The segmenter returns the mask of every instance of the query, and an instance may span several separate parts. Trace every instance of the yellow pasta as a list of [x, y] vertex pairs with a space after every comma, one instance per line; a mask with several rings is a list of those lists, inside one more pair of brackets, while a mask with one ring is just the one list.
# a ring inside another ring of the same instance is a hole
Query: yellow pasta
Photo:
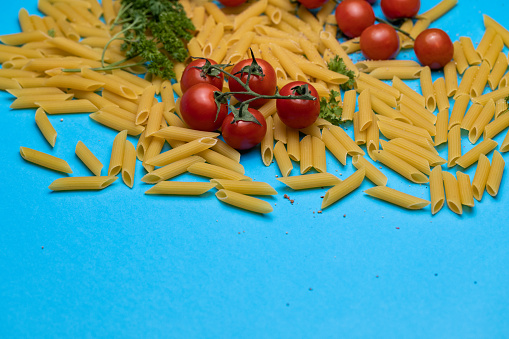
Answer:
[[501, 155], [498, 151], [495, 151], [493, 155], [492, 161], [488, 177], [486, 181], [486, 191], [492, 196], [496, 196], [498, 193], [505, 165], [505, 161], [503, 159]]
[[489, 122], [493, 118], [495, 111], [495, 105], [493, 101], [494, 100], [490, 100], [484, 107], [472, 125], [471, 129], [469, 131], [469, 139], [472, 144], [476, 143], [484, 131], [484, 129]]
[[300, 142], [300, 173], [303, 174], [310, 170], [313, 166], [313, 157], [312, 136], [310, 135], [306, 135]]
[[402, 138], [414, 143], [428, 150], [435, 150], [431, 142], [427, 138], [411, 132], [397, 127], [393, 125], [387, 123], [383, 121], [378, 121], [378, 125], [381, 133], [388, 139]]
[[436, 133], [434, 141], [434, 145], [437, 146], [447, 141], [448, 132], [448, 128], [449, 122], [448, 123], [449, 115], [449, 109], [445, 109], [438, 112], [437, 116], [436, 129]]
[[443, 206], [445, 200], [444, 185], [442, 171], [441, 166], [436, 166], [431, 172], [429, 179], [429, 184], [431, 207], [431, 211], [433, 215], [437, 213]]
[[440, 111], [446, 109], [450, 106], [446, 88], [445, 79], [441, 77], [436, 79], [433, 83], [433, 87], [435, 95], [438, 110]]
[[426, 200], [413, 196], [391, 188], [384, 186], [378, 186], [367, 189], [364, 193], [376, 198], [404, 208], [414, 210], [421, 209], [425, 207], [431, 203]]
[[317, 188], [322, 187], [333, 186], [342, 183], [340, 179], [334, 175], [329, 173], [316, 173], [312, 174], [307, 174], [294, 176], [290, 176], [276, 179], [295, 190], [299, 190]]
[[443, 0], [429, 10], [425, 12], [418, 15], [418, 18], [425, 18], [431, 21], [432, 22], [436, 20], [445, 14], [450, 10], [456, 5], [458, 1], [456, 0]]
[[279, 169], [283, 177], [288, 177], [290, 174], [293, 168], [293, 166], [289, 156], [284, 145], [281, 141], [278, 141], [274, 147], [274, 156], [276, 160]]
[[327, 170], [326, 160], [325, 143], [319, 138], [313, 136], [311, 137], [312, 145], [312, 160], [313, 168], [315, 168], [317, 172], [322, 173], [326, 172]]
[[134, 178], [136, 162], [136, 152], [135, 148], [129, 140], [125, 140], [125, 148], [122, 163], [121, 175], [124, 183], [129, 187], [132, 188], [134, 184]]
[[215, 165], [200, 162], [196, 162], [189, 166], [187, 169], [188, 172], [193, 174], [215, 179], [223, 179], [236, 180], [251, 181], [252, 179], [244, 175], [232, 170]]
[[[261, 142], [261, 153], [262, 161], [265, 166], [269, 166], [272, 162], [274, 154], [273, 148], [274, 146], [275, 135], [274, 120], [273, 116], [269, 116], [266, 120], [267, 130]], [[286, 137], [286, 130], [285, 132], [285, 139]], [[278, 117], [275, 114], [274, 117]]]
[[369, 75], [375, 78], [385, 80], [390, 80], [395, 76], [401, 79], [419, 79], [419, 74], [422, 68], [421, 66], [416, 66], [414, 67], [381, 67], [374, 70], [369, 73]]
[[359, 145], [365, 144], [367, 139], [366, 134], [367, 134], [366, 130], [362, 131], [360, 129], [359, 113], [357, 111], [355, 114], [354, 112], [353, 122], [354, 136], [355, 142], [358, 146]]
[[383, 116], [385, 118], [389, 118], [391, 119], [408, 123], [411, 123], [411, 121], [403, 115], [398, 110], [394, 109], [381, 100], [375, 96], [371, 94], [371, 102], [372, 108], [374, 112], [378, 113], [379, 116]]
[[453, 60], [454, 60], [456, 65], [457, 71], [459, 74], [463, 74], [465, 71], [469, 66], [468, 62], [462, 48], [460, 41], [455, 41], [453, 44], [454, 49]]
[[469, 65], [477, 65], [481, 64], [482, 61], [479, 55], [476, 51], [473, 45], [472, 41], [470, 37], [463, 36], [459, 38], [463, 52], [466, 58]]
[[365, 168], [359, 169], [343, 181], [340, 183], [334, 186], [326, 192], [322, 201], [321, 209], [323, 209], [333, 204], [359, 187], [364, 179], [365, 175]]
[[486, 28], [490, 27], [494, 29], [497, 34], [500, 35], [506, 46], [509, 45], [509, 31], [501, 25], [496, 21], [487, 15], [484, 14], [483, 17], [484, 24]]
[[100, 177], [103, 165], [91, 151], [86, 146], [82, 141], [78, 141], [75, 151], [76, 154], [80, 159], [93, 174]]
[[347, 151], [345, 147], [339, 142], [338, 141], [330, 131], [329, 129], [324, 128], [322, 131], [322, 140], [325, 144], [326, 148], [344, 165], [346, 165], [346, 161]]
[[484, 154], [480, 154], [478, 160], [477, 167], [472, 181], [472, 185], [473, 195], [476, 200], [481, 201], [486, 186], [487, 180], [489, 176], [490, 170], [490, 163], [488, 158]]
[[422, 172], [427, 175], [430, 175], [431, 172], [430, 167], [428, 160], [412, 151], [408, 150], [393, 143], [388, 142], [383, 140], [381, 140], [382, 149], [398, 157], [414, 167], [418, 170]]
[[237, 207], [243, 209], [254, 212], [263, 214], [272, 212], [273, 210], [272, 206], [267, 202], [260, 199], [239, 193], [223, 189], [216, 192], [216, 197], [223, 202]]
[[191, 195], [191, 196], [203, 194], [211, 189], [215, 186], [213, 183], [201, 182], [187, 182], [165, 181], [161, 181], [145, 192], [145, 194], [171, 195]]
[[223, 179], [211, 179], [210, 182], [213, 183], [218, 190], [223, 189], [247, 195], [277, 195], [277, 191], [267, 183], [263, 182], [247, 181], [242, 181]]
[[20, 147], [20, 153], [23, 159], [38, 165], [44, 167], [57, 171], [65, 173], [73, 173], [70, 167], [66, 161], [57, 157], [26, 147]]
[[287, 151], [288, 155], [292, 160], [296, 161], [300, 161], [300, 146], [299, 135], [299, 131], [291, 128], [287, 128]]
[[342, 59], [346, 66], [346, 68], [352, 71], [357, 75], [359, 74], [359, 71], [348, 55], [338, 42], [333, 35], [326, 31], [322, 31], [319, 35], [320, 40], [326, 48], [330, 50], [333, 54], [337, 55]]
[[492, 91], [493, 90], [494, 90], [498, 87], [501, 80], [504, 75], [505, 71], [507, 70], [508, 64], [507, 58], [505, 54], [501, 52], [500, 52], [496, 61], [488, 77], [487, 81]]
[[353, 166], [357, 169], [364, 168], [365, 172], [365, 176], [376, 185], [381, 186], [385, 186], [387, 183], [387, 177], [377, 168], [370, 162], [360, 155], [355, 155], [352, 159]]
[[379, 150], [373, 153], [374, 158], [401, 175], [411, 181], [417, 183], [426, 183], [430, 181], [424, 174], [408, 163], [406, 161], [391, 153], [383, 150]]
[[[434, 122], [427, 120], [425, 116], [420, 115], [406, 103], [402, 100], [400, 103], [400, 113], [406, 118], [414, 125], [423, 129], [427, 131], [428, 135], [432, 136], [436, 135], [436, 128]], [[432, 119], [436, 119], [436, 116], [433, 115]], [[424, 109], [424, 111], [428, 111]]]
[[497, 34], [485, 55], [483, 59], [484, 60], [489, 64], [491, 70], [493, 68], [497, 60], [499, 55], [503, 49], [504, 45], [502, 38], [498, 35]]
[[456, 164], [464, 168], [468, 167], [478, 160], [480, 155], [486, 155], [498, 145], [497, 142], [491, 139], [485, 139], [466, 153], [462, 155], [458, 160], [457, 158]]
[[411, 38], [415, 39], [419, 34], [428, 28], [431, 22], [430, 20], [426, 18], [422, 18], [417, 20], [411, 29], [409, 33]]
[[509, 132], [507, 132], [505, 137], [500, 147], [500, 152], [505, 152], [509, 151]]
[[209, 2], [202, 4], [211, 17], [213, 17], [215, 22], [224, 26], [224, 28], [229, 30], [233, 28], [233, 23], [220, 9], [215, 3]]
[[491, 27], [487, 27], [480, 42], [479, 43], [476, 48], [476, 51], [480, 56], [483, 60], [486, 52], [487, 52], [491, 45], [493, 40], [497, 34], [495, 30]]
[[458, 183], [455, 177], [451, 173], [447, 172], [443, 172], [442, 174], [444, 185], [447, 204], [450, 210], [459, 215], [461, 215], [463, 210], [460, 196], [459, 187]]
[[424, 148], [412, 142], [405, 139], [400, 138], [396, 138], [389, 141], [390, 144], [393, 144], [403, 148], [417, 154], [422, 157], [426, 159], [432, 167], [444, 164], [448, 161], [439, 156], [437, 151], [433, 147], [432, 151]]
[[168, 164], [174, 161], [179, 160], [198, 153], [207, 149], [215, 145], [217, 141], [215, 139], [206, 137], [194, 140], [181, 146], [177, 147], [153, 157], [146, 160], [146, 164], [157, 166], [163, 166]]
[[470, 102], [470, 97], [467, 95], [463, 95], [458, 97], [455, 101], [451, 115], [449, 119], [449, 123], [448, 128], [449, 129], [457, 125], [461, 125], [463, 120], [465, 116], [465, 113]]
[[436, 107], [436, 103], [431, 76], [431, 69], [427, 66], [421, 69], [420, 76], [420, 80], [421, 90], [425, 99], [426, 108], [433, 113]]
[[113, 142], [108, 171], [108, 176], [117, 175], [121, 170], [124, 157], [126, 139], [127, 135], [127, 131], [125, 130], [116, 135]]
[[461, 129], [459, 125], [455, 125], [450, 129], [448, 137], [448, 167], [452, 167], [456, 165], [456, 160], [461, 157]]
[[365, 131], [370, 127], [373, 122], [373, 111], [371, 107], [371, 92], [369, 88], [360, 93], [358, 100], [359, 111], [358, 115], [359, 121], [359, 131]]
[[465, 130], [470, 130], [473, 124], [483, 109], [483, 106], [479, 104], [475, 103], [473, 103], [468, 110], [461, 122], [461, 128]]
[[419, 105], [424, 106], [425, 104], [425, 99], [423, 96], [412, 89], [398, 77], [394, 76], [392, 79], [392, 86], [398, 90], [401, 94], [411, 99], [419, 104]]
[[237, 172], [244, 175], [245, 171], [243, 165], [232, 159], [220, 153], [214, 151], [210, 149], [206, 149], [206, 150], [199, 152], [198, 155], [205, 159], [208, 163], [229, 169]]
[[39, 128], [39, 129], [45, 138], [52, 147], [54, 147], [56, 141], [57, 135], [57, 133], [52, 125], [43, 109], [39, 108], [38, 110], [37, 108], [35, 115], [35, 119], [36, 123]]
[[453, 61], [448, 62], [444, 67], [444, 74], [446, 91], [447, 97], [451, 97], [455, 95], [458, 87], [457, 76], [456, 63]]
[[382, 123], [380, 128], [385, 130], [388, 125], [425, 138], [431, 142], [432, 140], [430, 133], [425, 129], [421, 127], [390, 118], [380, 115], [376, 117]]
[[481, 104], [482, 105], [486, 105], [490, 99], [491, 99], [496, 102], [498, 100], [507, 97], [509, 94], [509, 87], [503, 87], [505, 88], [500, 88], [491, 92], [489, 92], [480, 96], [473, 98], [472, 97], [472, 102]]
[[472, 83], [470, 90], [470, 96], [472, 97], [476, 97], [482, 95], [482, 91], [483, 92], [487, 82], [490, 72], [491, 68], [487, 61], [483, 61], [479, 67], [475, 78], [473, 82]]
[[104, 83], [104, 89], [112, 92], [124, 98], [135, 100], [138, 98], [136, 91], [122, 83], [119, 83], [111, 78], [92, 70], [88, 68], [81, 68], [81, 75], [86, 78], [98, 81]]
[[352, 89], [352, 90], [345, 91], [343, 101], [343, 109], [341, 121], [353, 120], [353, 115], [355, 111], [356, 103], [356, 91]]
[[63, 191], [86, 190], [99, 190], [103, 189], [107, 187], [119, 178], [112, 176], [91, 176], [89, 177], [65, 177], [57, 179], [50, 184], [49, 189], [56, 191]]
[[472, 207], [474, 206], [474, 201], [472, 187], [469, 175], [464, 173], [460, 171], [457, 171], [456, 174], [457, 181], [459, 189], [460, 199], [462, 205]]
[[191, 156], [186, 158], [179, 160], [165, 166], [159, 168], [148, 173], [141, 178], [141, 181], [146, 183], [153, 184], [172, 178], [181, 174], [185, 173], [189, 167], [195, 163], [204, 163], [206, 160], [198, 156]]
[[145, 128], [139, 125], [135, 125], [134, 122], [124, 118], [122, 118], [114, 114], [104, 111], [100, 111], [95, 113], [89, 114], [90, 118], [103, 125], [118, 131], [127, 130], [129, 135], [138, 135], [142, 133]]
[[86, 113], [95, 112], [99, 109], [92, 103], [86, 99], [78, 99], [76, 100], [68, 100], [64, 101], [54, 100], [39, 100], [34, 102], [34, 104], [44, 109], [45, 112], [49, 114], [57, 114], [80, 113]]
[[397, 98], [390, 93], [389, 93], [382, 89], [378, 89], [371, 86], [365, 82], [361, 80], [357, 79], [354, 85], [356, 91], [359, 93], [369, 88], [371, 89], [371, 94], [379, 99], [391, 107], [397, 107]]

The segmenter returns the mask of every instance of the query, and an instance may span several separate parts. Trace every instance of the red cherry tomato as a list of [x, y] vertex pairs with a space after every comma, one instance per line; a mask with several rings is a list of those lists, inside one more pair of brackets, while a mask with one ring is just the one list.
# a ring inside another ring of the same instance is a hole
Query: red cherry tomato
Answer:
[[282, 122], [291, 128], [298, 129], [304, 128], [309, 126], [315, 122], [320, 112], [320, 103], [319, 96], [315, 88], [311, 85], [305, 82], [300, 81], [296, 81], [287, 84], [280, 90], [279, 94], [285, 96], [289, 95], [296, 96], [304, 94], [309, 94], [316, 98], [316, 100], [294, 99], [276, 99], [276, 105], [277, 113]]
[[219, 92], [215, 86], [205, 83], [200, 83], [193, 86], [185, 92], [181, 98], [180, 105], [180, 110], [182, 117], [187, 125], [193, 129], [205, 131], [213, 131], [218, 129], [229, 112], [226, 104], [222, 104], [219, 113], [217, 113], [217, 105], [215, 101], [215, 92]]
[[360, 38], [360, 45], [362, 53], [367, 59], [380, 60], [384, 60], [393, 58], [398, 54], [400, 47], [399, 37], [395, 29], [387, 24], [381, 23], [369, 27], [364, 30]]
[[320, 7], [325, 4], [328, 0], [298, 0], [303, 6], [309, 9], [314, 9]]
[[[207, 64], [216, 65], [218, 64], [215, 61], [210, 59], [196, 59], [189, 63], [183, 72], [180, 84], [182, 92], [184, 93], [190, 88], [194, 85], [198, 83], [208, 83], [216, 87], [220, 91], [222, 90], [224, 79], [223, 73], [220, 72], [214, 69], [209, 68]], [[204, 67], [201, 69], [196, 67]]]
[[415, 16], [418, 12], [420, 8], [420, 0], [381, 0], [380, 5], [383, 13], [388, 20], [395, 20], [405, 18], [411, 18]]
[[[231, 73], [239, 78], [244, 84], [247, 82], [249, 66], [252, 71], [249, 81], [249, 88], [256, 93], [264, 95], [274, 95], [276, 91], [277, 82], [275, 70], [268, 62], [262, 59], [255, 59], [257, 63], [253, 63], [253, 59], [245, 59], [236, 64], [233, 68]], [[229, 80], [229, 89], [233, 92], [245, 92], [245, 90], [240, 83], [231, 77]], [[249, 107], [258, 108], [270, 100], [268, 99], [257, 99], [249, 103]], [[252, 98], [254, 96], [242, 94], [235, 94], [234, 97], [238, 100], [242, 102]]]
[[370, 4], [364, 0], [345, 0], [340, 2], [336, 8], [335, 16], [339, 29], [347, 36], [351, 38], [358, 37], [368, 27], [374, 24], [375, 20], [374, 12]]
[[225, 6], [232, 7], [238, 6], [246, 2], [248, 0], [218, 0], [221, 4]]
[[414, 50], [417, 57], [422, 65], [428, 66], [432, 69], [439, 69], [443, 67], [452, 59], [454, 51], [453, 43], [447, 33], [440, 29], [434, 28], [425, 30], [416, 37], [414, 44]]
[[267, 125], [264, 117], [258, 110], [251, 108], [246, 109], [259, 123], [252, 121], [246, 121], [235, 119], [234, 114], [229, 114], [224, 120], [221, 129], [222, 135], [225, 142], [232, 147], [238, 150], [246, 150], [255, 146], [261, 142], [267, 131]]

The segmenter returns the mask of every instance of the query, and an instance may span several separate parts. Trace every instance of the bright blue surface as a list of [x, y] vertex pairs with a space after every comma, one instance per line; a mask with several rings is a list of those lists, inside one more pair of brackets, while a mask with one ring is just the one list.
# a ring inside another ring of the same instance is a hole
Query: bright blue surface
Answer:
[[[241, 156], [247, 175], [268, 182], [279, 191], [278, 197], [264, 198], [274, 205], [274, 213], [263, 216], [244, 212], [216, 201], [212, 191], [200, 197], [182, 198], [143, 195], [150, 186], [139, 182], [145, 171], [138, 163], [134, 188], [130, 189], [119, 180], [104, 191], [87, 193], [51, 193], [47, 185], [63, 175], [23, 161], [19, 154], [19, 146], [30, 147], [67, 159], [76, 176], [91, 174], [74, 154], [76, 142], [81, 139], [107, 167], [114, 132], [91, 121], [87, 114], [50, 116], [58, 136], [54, 150], [47, 144], [34, 123], [34, 110], [10, 110], [11, 96], [4, 92], [0, 94], [3, 130], [0, 134], [1, 183], [0, 290], [0, 336], [4, 338], [29, 337], [237, 337], [323, 338], [327, 337], [438, 338], [503, 338], [509, 336], [508, 227], [509, 180], [504, 176], [499, 194], [495, 199], [485, 193], [482, 201], [459, 217], [445, 207], [433, 217], [429, 207], [421, 211], [407, 211], [367, 197], [361, 192], [373, 185], [366, 180], [358, 191], [320, 213], [321, 197], [327, 189], [293, 192], [275, 179], [279, 172], [275, 163], [267, 168], [261, 164], [258, 148]], [[459, 4], [445, 17], [432, 24], [449, 32], [454, 41], [460, 34], [470, 36], [476, 45], [483, 34], [482, 12], [509, 27], [506, 3], [500, 0], [487, 2], [460, 0]], [[19, 32], [17, 13], [20, 6], [12, 1], [2, 5], [0, 34]], [[392, 187], [429, 200], [428, 186], [410, 183], [384, 167]], [[350, 157], [345, 167], [329, 155], [327, 164], [330, 172], [346, 177], [354, 171]], [[36, 0], [26, 0], [23, 5], [32, 14], [37, 13]], [[421, 8], [425, 11], [438, 1], [425, 0]], [[415, 58], [411, 50], [399, 57]], [[282, 196], [286, 193], [295, 201], [293, 205]], [[187, 175], [178, 180], [202, 180]], [[447, 146], [439, 149], [442, 156], [447, 156]], [[471, 147], [464, 135], [464, 151]], [[475, 165], [466, 172], [473, 177]], [[495, 139], [501, 143], [504, 132]]]

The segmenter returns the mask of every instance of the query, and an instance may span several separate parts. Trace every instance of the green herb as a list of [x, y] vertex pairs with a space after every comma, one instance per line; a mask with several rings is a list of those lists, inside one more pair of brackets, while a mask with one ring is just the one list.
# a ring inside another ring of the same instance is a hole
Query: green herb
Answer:
[[175, 79], [176, 75], [173, 70], [173, 60], [183, 62], [188, 56], [186, 42], [191, 39], [194, 26], [188, 17], [179, 1], [175, 0], [122, 0], [119, 13], [112, 27], [116, 25], [122, 25], [122, 31], [114, 36], [111, 41], [118, 39], [125, 40], [121, 48], [126, 51], [126, 59], [138, 58], [142, 60], [137, 64], [144, 64], [147, 68], [148, 72], [166, 79]]
[[49, 32], [47, 32], [50, 37], [55, 37], [55, 32], [54, 28], [52, 28], [47, 31]]
[[340, 85], [341, 89], [346, 90], [353, 88], [355, 79], [355, 73], [352, 71], [347, 69], [347, 68], [342, 58], [341, 58], [337, 55], [327, 63], [329, 70], [348, 76], [349, 80], [343, 84]]
[[320, 100], [320, 112], [319, 117], [324, 119], [330, 122], [335, 125], [339, 125], [342, 121], [341, 122], [342, 110], [342, 106], [341, 108], [340, 103], [336, 98], [341, 94], [334, 90], [330, 91], [329, 99], [322, 97]]

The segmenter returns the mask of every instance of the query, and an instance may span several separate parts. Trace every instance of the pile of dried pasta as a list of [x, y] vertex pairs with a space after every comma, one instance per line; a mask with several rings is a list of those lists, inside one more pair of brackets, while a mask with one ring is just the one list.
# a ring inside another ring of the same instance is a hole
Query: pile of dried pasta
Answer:
[[[197, 30], [188, 45], [189, 54], [213, 59], [219, 63], [235, 63], [247, 57], [247, 51], [251, 47], [256, 57], [269, 61], [276, 70], [279, 87], [293, 80], [309, 81], [325, 98], [347, 80], [345, 76], [328, 70], [327, 62], [338, 54], [356, 75], [355, 88], [342, 93], [343, 121], [353, 121], [354, 139], [341, 128], [321, 119], [304, 131], [287, 128], [278, 118], [274, 100], [260, 109], [269, 127], [261, 146], [261, 159], [267, 167], [275, 159], [282, 175], [280, 181], [295, 190], [331, 186], [323, 198], [321, 209], [334, 203], [360, 186], [365, 177], [375, 184], [366, 194], [409, 209], [421, 209], [431, 203], [431, 213], [436, 214], [446, 202], [452, 211], [461, 215], [463, 206], [474, 206], [474, 198], [480, 201], [485, 190], [492, 196], [497, 195], [505, 162], [496, 150], [490, 163], [486, 155], [498, 146], [492, 138], [509, 126], [506, 98], [509, 93], [508, 59], [501, 51], [509, 42], [509, 32], [489, 17], [484, 16], [486, 30], [482, 40], [476, 48], [467, 36], [454, 43], [454, 59], [444, 67], [444, 75], [433, 82], [430, 69], [410, 60], [364, 61], [354, 64], [348, 54], [360, 49], [356, 38], [339, 44], [332, 14], [336, 3], [330, 0], [315, 15], [286, 0], [261, 0], [235, 8], [219, 8], [214, 2], [181, 1]], [[278, 194], [268, 183], [256, 182], [246, 175], [238, 152], [218, 138], [219, 133], [191, 130], [180, 118], [174, 92], [181, 96], [179, 84], [149, 76], [144, 79], [134, 74], [144, 69], [94, 71], [93, 67], [100, 67], [103, 49], [116, 31], [105, 24], [113, 21], [119, 8], [119, 0], [39, 0], [39, 10], [47, 16], [30, 15], [23, 9], [18, 13], [22, 32], [0, 37], [0, 60], [0, 87], [16, 97], [10, 108], [36, 108], [35, 121], [52, 147], [56, 140], [56, 133], [46, 115], [89, 112], [92, 119], [119, 132], [113, 142], [107, 176], [101, 176], [103, 165], [81, 141], [76, 145], [76, 153], [95, 176], [83, 177], [64, 177], [56, 180], [48, 187], [53, 190], [78, 190], [103, 189], [116, 180], [119, 173], [127, 186], [132, 187], [137, 158], [148, 172], [141, 180], [154, 185], [145, 194], [199, 195], [213, 188], [217, 189], [216, 197], [222, 201], [257, 213], [267, 213], [273, 210], [269, 202], [251, 196]], [[387, 187], [387, 177], [365, 156], [382, 163], [411, 182], [430, 185], [430, 202]], [[414, 37], [455, 6], [457, 0], [443, 0], [430, 10], [404, 22], [400, 27]], [[21, 146], [21, 156], [26, 160], [65, 173], [73, 173], [65, 160]], [[327, 171], [326, 148], [345, 166], [348, 155], [357, 171], [343, 181]], [[119, 42], [110, 43], [104, 55], [107, 64], [125, 59]], [[442, 170], [441, 165], [467, 167], [476, 163], [477, 167], [473, 180], [465, 173], [457, 171], [456, 176]], [[185, 172], [210, 178], [210, 182], [182, 182], [169, 180]], [[468, 130], [470, 143], [474, 144], [483, 135], [483, 141], [466, 153], [461, 154], [461, 129]], [[422, 95], [403, 83], [403, 79], [420, 79]], [[448, 143], [448, 160], [440, 157], [434, 146]], [[400, 34], [403, 48], [412, 48], [412, 40]], [[179, 79], [186, 64], [175, 63], [175, 71]], [[126, 138], [127, 134], [140, 136], [136, 147]], [[509, 133], [499, 150], [503, 152], [509, 150]], [[299, 163], [300, 175], [291, 175], [294, 163]], [[172, 148], [168, 151], [160, 153], [166, 141]], [[75, 73], [63, 72], [63, 68], [79, 70]], [[488, 84], [492, 92], [481, 95]], [[380, 132], [388, 141], [380, 140]], [[318, 173], [304, 174], [313, 169]], [[458, 85], [458, 73], [463, 75]]]

